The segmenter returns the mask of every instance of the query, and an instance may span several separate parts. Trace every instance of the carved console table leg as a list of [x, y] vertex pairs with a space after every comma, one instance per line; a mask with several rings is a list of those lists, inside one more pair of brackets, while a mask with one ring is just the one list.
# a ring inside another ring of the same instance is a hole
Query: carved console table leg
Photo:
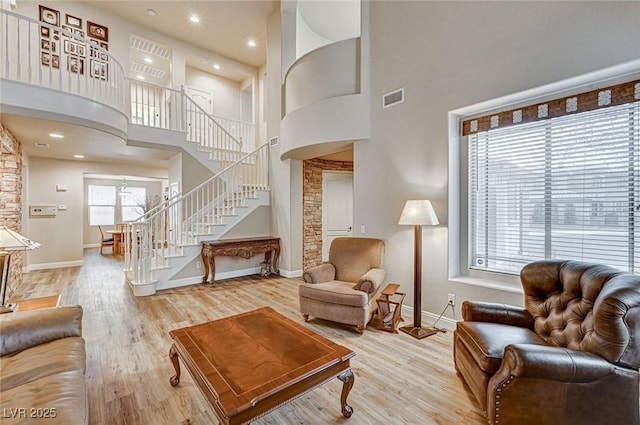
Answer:
[[280, 247], [279, 242], [274, 249], [273, 261], [272, 265], [275, 273], [278, 274], [279, 274], [278, 262], [280, 253]]
[[343, 388], [341, 394], [341, 407], [343, 416], [347, 418], [351, 417], [353, 410], [351, 406], [347, 404], [347, 398], [352, 387], [354, 383], [354, 376], [352, 371], [353, 370], [349, 369], [337, 377], [343, 382]]
[[178, 354], [176, 350], [175, 345], [172, 345], [169, 352], [169, 358], [171, 359], [175, 372], [176, 372], [174, 376], [170, 378], [170, 382], [171, 386], [175, 387], [179, 385], [180, 379], [180, 367], [179, 363]]
[[203, 284], [208, 284], [209, 274], [210, 276], [209, 255], [207, 251], [208, 250], [203, 249], [201, 252], [201, 258], [204, 270], [204, 273], [202, 281]]

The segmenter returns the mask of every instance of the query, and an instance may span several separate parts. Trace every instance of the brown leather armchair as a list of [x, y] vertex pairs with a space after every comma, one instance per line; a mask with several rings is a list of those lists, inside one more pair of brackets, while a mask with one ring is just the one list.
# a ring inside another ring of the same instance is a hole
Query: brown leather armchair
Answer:
[[378, 239], [350, 237], [339, 237], [332, 241], [329, 252], [329, 261], [307, 270], [303, 274], [304, 283], [299, 286], [299, 294], [300, 310], [306, 322], [310, 316], [355, 326], [361, 334], [377, 309], [376, 300], [383, 289], [382, 284], [386, 275], [383, 268], [384, 242]]
[[640, 310], [640, 277], [605, 266], [572, 261], [540, 261], [525, 266], [520, 274], [524, 293], [525, 308], [493, 303], [464, 302], [462, 308], [463, 321], [458, 323], [454, 336], [454, 360], [456, 369], [486, 412], [491, 424], [538, 425], [639, 424]]

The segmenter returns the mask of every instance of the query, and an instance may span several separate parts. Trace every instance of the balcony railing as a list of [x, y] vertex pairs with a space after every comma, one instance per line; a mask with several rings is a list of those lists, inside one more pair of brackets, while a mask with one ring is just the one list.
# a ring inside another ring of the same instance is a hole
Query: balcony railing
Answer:
[[123, 67], [108, 51], [92, 40], [56, 26], [5, 10], [0, 8], [0, 78], [51, 89], [84, 97], [109, 106], [128, 115], [131, 123], [157, 128], [187, 132], [187, 141], [198, 143], [200, 150], [211, 152], [215, 159], [239, 159], [242, 153], [251, 151], [255, 145], [253, 124], [242, 121], [212, 115], [203, 110], [182, 89], [176, 90], [126, 78]]
[[93, 41], [79, 36], [67, 30], [3, 9], [0, 13], [0, 78], [43, 87], [84, 97], [112, 107], [124, 113], [125, 101], [124, 89], [125, 75], [122, 65], [106, 50]]

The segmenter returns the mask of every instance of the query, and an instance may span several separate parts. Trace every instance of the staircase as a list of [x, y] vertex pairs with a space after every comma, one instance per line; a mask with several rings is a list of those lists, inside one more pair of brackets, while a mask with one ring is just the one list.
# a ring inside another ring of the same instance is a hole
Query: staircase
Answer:
[[130, 236], [125, 238], [125, 274], [134, 294], [140, 296], [154, 294], [156, 290], [179, 286], [172, 278], [181, 270], [200, 255], [200, 242], [204, 240], [213, 240], [221, 238], [232, 228], [259, 207], [269, 205], [269, 183], [268, 179], [269, 159], [269, 145], [265, 143], [254, 151], [244, 155], [241, 159], [228, 165], [209, 179], [186, 194], [166, 201], [158, 207], [150, 211], [138, 220], [126, 225], [125, 234]]
[[[79, 45], [89, 46], [90, 41], [64, 29], [0, 8], [0, 64], [0, 80], [8, 87], [7, 81], [19, 83], [15, 87], [34, 86], [90, 100], [114, 119], [99, 123], [112, 133], [127, 139], [127, 144], [160, 148], [182, 149], [213, 171], [213, 176], [186, 194], [170, 199], [125, 227], [125, 273], [135, 295], [149, 295], [158, 290], [180, 285], [173, 277], [200, 254], [200, 241], [220, 238], [259, 207], [269, 205], [269, 152], [267, 143], [248, 153], [249, 146], [254, 146], [254, 127], [251, 123], [214, 116], [206, 112], [182, 90], [177, 90], [128, 79], [120, 62], [106, 49], [91, 45], [105, 60], [107, 78], [95, 78], [86, 73], [73, 73], [64, 67], [51, 63], [53, 56], [40, 52], [40, 28], [59, 32]], [[88, 113], [81, 117], [89, 127], [97, 118]], [[126, 115], [129, 124], [123, 121]]]

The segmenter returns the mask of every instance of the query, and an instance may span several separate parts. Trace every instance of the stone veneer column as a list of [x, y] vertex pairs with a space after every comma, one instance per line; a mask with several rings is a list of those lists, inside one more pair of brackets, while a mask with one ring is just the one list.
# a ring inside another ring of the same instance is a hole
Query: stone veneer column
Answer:
[[[22, 204], [22, 148], [20, 143], [7, 128], [0, 124], [0, 226], [4, 226], [21, 234]], [[22, 252], [14, 252], [11, 257], [11, 266], [9, 271], [8, 284], [9, 282], [8, 295], [22, 282]]]
[[322, 261], [322, 172], [326, 170], [339, 171], [353, 171], [353, 162], [349, 161], [333, 161], [317, 159], [303, 160], [303, 269], [307, 269], [314, 266], [319, 265]]

